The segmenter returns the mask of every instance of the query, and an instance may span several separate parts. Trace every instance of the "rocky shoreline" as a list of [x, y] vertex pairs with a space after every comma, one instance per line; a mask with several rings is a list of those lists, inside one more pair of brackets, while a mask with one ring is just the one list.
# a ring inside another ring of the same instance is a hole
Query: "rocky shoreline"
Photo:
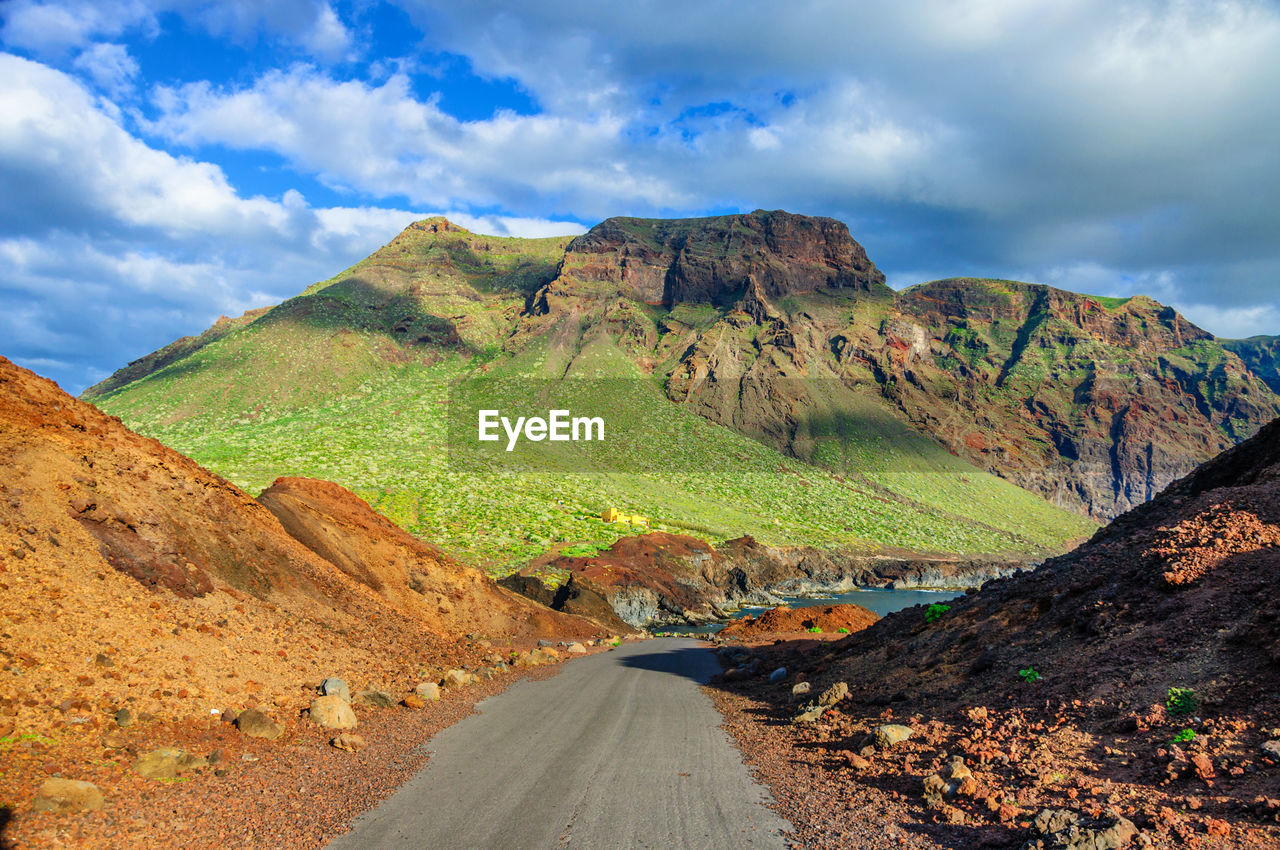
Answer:
[[[825, 596], [859, 589], [968, 590], [1031, 568], [1035, 564], [998, 558], [958, 558], [912, 554], [870, 554], [863, 552], [826, 551], [808, 547], [773, 547], [747, 537], [736, 538], [716, 547], [694, 537], [657, 532], [621, 539], [609, 549], [592, 557], [563, 557], [551, 562], [551, 566], [570, 573], [565, 588], [571, 588], [572, 603], [550, 600], [551, 606], [569, 613], [585, 613], [578, 608], [608, 606], [620, 620], [637, 629], [684, 625], [697, 625], [726, 620], [743, 607], [780, 605], [785, 597]], [[517, 575], [503, 581], [504, 586], [547, 603], [549, 594], [531, 575]]]

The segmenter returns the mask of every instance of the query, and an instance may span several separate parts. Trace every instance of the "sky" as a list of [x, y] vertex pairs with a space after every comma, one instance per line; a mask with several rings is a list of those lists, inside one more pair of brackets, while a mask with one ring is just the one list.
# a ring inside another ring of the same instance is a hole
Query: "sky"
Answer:
[[477, 232], [524, 236], [579, 233], [611, 215], [675, 217], [779, 209], [842, 219], [896, 288], [954, 275], [1022, 279], [1100, 295], [1150, 294], [1221, 337], [1280, 332], [1280, 8], [1276, 1], [1108, 0], [832, 2], [828, 0], [633, 0], [629, 3], [378, 0], [0, 0], [0, 353], [77, 393], [130, 361], [228, 315], [283, 300], [375, 251], [414, 219], [440, 213]]

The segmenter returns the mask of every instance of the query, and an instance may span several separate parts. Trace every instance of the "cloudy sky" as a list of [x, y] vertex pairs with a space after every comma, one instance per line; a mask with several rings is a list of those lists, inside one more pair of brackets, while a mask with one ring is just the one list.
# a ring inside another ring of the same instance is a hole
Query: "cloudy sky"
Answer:
[[415, 217], [441, 212], [480, 232], [517, 235], [573, 234], [610, 215], [683, 216], [779, 208], [840, 218], [898, 287], [945, 276], [982, 275], [1038, 281], [1098, 294], [1151, 294], [1223, 337], [1280, 332], [1280, 10], [1275, 2], [1077, 0], [854, 3], [736, 0], [543, 0], [533, 3], [350, 0], [5, 0], [0, 3], [0, 352], [75, 391], [178, 336], [198, 332], [218, 317], [287, 298], [378, 248]]

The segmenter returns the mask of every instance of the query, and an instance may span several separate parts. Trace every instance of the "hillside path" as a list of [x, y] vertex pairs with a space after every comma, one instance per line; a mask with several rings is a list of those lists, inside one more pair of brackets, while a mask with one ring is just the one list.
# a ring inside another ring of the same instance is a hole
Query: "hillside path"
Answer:
[[786, 848], [782, 833], [791, 826], [766, 807], [767, 792], [755, 783], [721, 726], [721, 717], [700, 687], [720, 666], [699, 640], [671, 638], [635, 642], [563, 665], [562, 673], [542, 681], [524, 681], [477, 705], [477, 712], [430, 741], [430, 758], [425, 768], [383, 803], [356, 819], [353, 831], [330, 843], [332, 850], [422, 847], [492, 848]]

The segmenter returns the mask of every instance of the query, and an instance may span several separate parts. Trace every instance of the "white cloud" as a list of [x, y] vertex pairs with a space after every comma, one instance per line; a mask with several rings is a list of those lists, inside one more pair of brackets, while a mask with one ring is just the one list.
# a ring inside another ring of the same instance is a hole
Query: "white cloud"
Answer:
[[128, 95], [140, 70], [137, 62], [129, 54], [126, 46], [110, 43], [97, 43], [82, 51], [72, 64], [75, 69], [84, 72], [100, 88], [117, 98], [124, 97]]
[[[34, 365], [77, 393], [105, 366], [117, 366], [161, 346], [181, 334], [199, 332], [221, 314], [232, 314], [294, 295], [315, 280], [324, 279], [378, 248], [422, 213], [378, 207], [312, 208], [301, 194], [291, 190], [278, 200], [238, 195], [215, 165], [172, 156], [135, 139], [73, 78], [35, 62], [0, 53], [0, 162], [0, 263], [7, 271], [0, 288], [0, 338], [6, 342], [4, 354]], [[451, 216], [477, 231], [525, 235], [576, 232], [582, 227], [535, 218]]]

